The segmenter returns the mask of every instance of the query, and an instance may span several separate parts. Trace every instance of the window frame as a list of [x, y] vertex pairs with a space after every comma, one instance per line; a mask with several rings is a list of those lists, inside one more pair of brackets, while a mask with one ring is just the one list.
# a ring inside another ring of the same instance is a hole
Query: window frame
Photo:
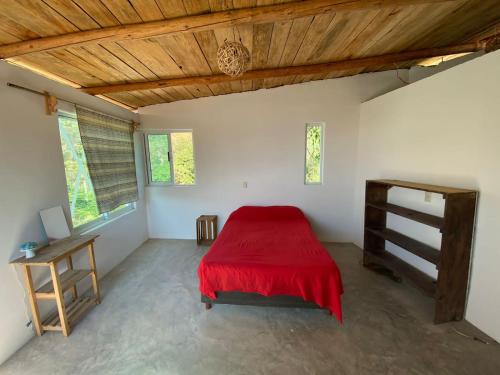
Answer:
[[64, 161], [62, 138], [60, 131], [59, 117], [64, 117], [74, 119], [78, 123], [76, 112], [65, 109], [59, 109], [57, 112], [57, 122], [60, 143], [61, 151], [61, 156], [63, 159], [63, 165], [65, 177], [65, 183], [66, 187], [68, 208], [70, 213], [70, 225], [72, 234], [80, 234], [91, 231], [116, 219], [130, 212], [135, 210], [137, 206], [137, 202], [132, 202], [125, 205], [121, 208], [113, 211], [101, 214], [95, 219], [80, 225], [74, 227], [73, 218], [73, 214], [71, 210], [71, 203], [69, 200], [69, 192], [67, 186], [67, 182], [66, 167]]
[[[324, 142], [326, 125], [325, 122], [317, 121], [313, 121], [305, 123], [304, 152], [304, 185], [322, 185], [324, 182]], [[321, 130], [320, 153], [320, 182], [307, 182], [307, 143], [308, 127], [314, 127], [319, 126]]]
[[[195, 151], [194, 133], [193, 129], [152, 129], [143, 131], [144, 148], [146, 172], [146, 180], [147, 186], [155, 186], [166, 187], [171, 186], [186, 187], [195, 186], [197, 182], [196, 158]], [[193, 149], [194, 173], [194, 182], [191, 184], [176, 184], [174, 163], [175, 157], [175, 152], [172, 147], [171, 134], [174, 133], [185, 133], [187, 132], [191, 133], [191, 138]], [[169, 162], [171, 177], [171, 182], [156, 182], [152, 181], [152, 175], [148, 137], [150, 135], [167, 135], [168, 142]]]

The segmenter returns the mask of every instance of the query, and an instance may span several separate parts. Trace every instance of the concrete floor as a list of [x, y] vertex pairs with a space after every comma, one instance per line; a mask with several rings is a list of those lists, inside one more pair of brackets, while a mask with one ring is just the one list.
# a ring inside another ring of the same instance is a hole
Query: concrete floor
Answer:
[[197, 248], [194, 241], [174, 240], [149, 240], [102, 280], [103, 302], [82, 319], [68, 339], [57, 333], [47, 333], [33, 339], [0, 367], [0, 374], [215, 374], [452, 374], [500, 374], [500, 345], [494, 342], [488, 344], [460, 335], [457, 331], [470, 336], [476, 335], [488, 341], [492, 341], [466, 322], [432, 325], [432, 301], [408, 285], [395, 283], [385, 277], [360, 267], [361, 251], [353, 245], [326, 244], [342, 273], [345, 289], [343, 304], [345, 323], [340, 325], [323, 310], [266, 308], [217, 305], [207, 312], [198, 299], [196, 268], [206, 248]]

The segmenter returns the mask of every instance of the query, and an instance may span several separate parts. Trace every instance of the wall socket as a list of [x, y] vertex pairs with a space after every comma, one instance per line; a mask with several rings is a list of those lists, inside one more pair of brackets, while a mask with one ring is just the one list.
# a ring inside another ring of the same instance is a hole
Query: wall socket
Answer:
[[424, 199], [425, 202], [431, 202], [432, 196], [432, 192], [425, 192]]

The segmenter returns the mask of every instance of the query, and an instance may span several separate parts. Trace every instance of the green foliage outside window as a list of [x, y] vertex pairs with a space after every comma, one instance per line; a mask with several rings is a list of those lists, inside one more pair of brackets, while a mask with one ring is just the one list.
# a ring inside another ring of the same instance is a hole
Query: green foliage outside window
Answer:
[[171, 182], [171, 173], [168, 153], [169, 153], [168, 134], [150, 134], [147, 136], [150, 160], [151, 178], [151, 182]]
[[[172, 183], [171, 169], [170, 165], [171, 161], [175, 179], [174, 183], [180, 185], [190, 185], [195, 183], [195, 170], [192, 134], [191, 132], [171, 132], [170, 137], [171, 145], [169, 145], [169, 138], [168, 134], [151, 134], [147, 135], [147, 139], [149, 152], [150, 176], [151, 183]], [[170, 156], [174, 159], [169, 160], [169, 150], [173, 151]]]
[[306, 170], [305, 182], [309, 184], [321, 183], [321, 162], [322, 126], [318, 124], [319, 125], [306, 125], [306, 151], [305, 172]]
[[64, 116], [59, 116], [59, 126], [66, 177], [66, 181], [72, 218], [74, 228], [94, 220], [100, 217], [92, 184], [87, 167], [85, 155], [81, 141], [77, 120], [75, 118]]
[[184, 185], [195, 184], [195, 169], [193, 151], [192, 132], [176, 132], [171, 134], [172, 147], [174, 155], [174, 161], [173, 163], [175, 179], [176, 184]]

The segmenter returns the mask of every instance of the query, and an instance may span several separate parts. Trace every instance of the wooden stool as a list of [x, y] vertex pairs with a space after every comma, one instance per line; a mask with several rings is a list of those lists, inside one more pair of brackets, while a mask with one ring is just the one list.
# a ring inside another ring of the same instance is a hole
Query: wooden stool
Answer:
[[217, 237], [218, 226], [217, 223], [217, 215], [203, 215], [198, 217], [196, 221], [197, 241], [198, 246], [202, 244], [208, 245], [212, 244]]

